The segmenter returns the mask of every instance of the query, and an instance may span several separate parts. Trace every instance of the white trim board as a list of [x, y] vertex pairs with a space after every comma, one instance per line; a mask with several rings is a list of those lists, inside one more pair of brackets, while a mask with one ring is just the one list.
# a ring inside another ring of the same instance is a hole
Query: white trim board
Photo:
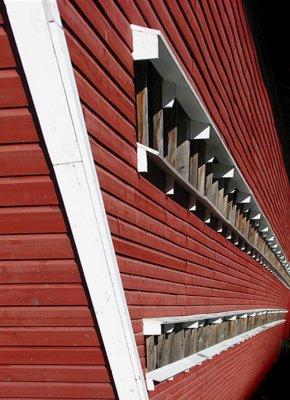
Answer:
[[178, 324], [182, 323], [187, 324], [192, 324], [199, 321], [209, 320], [232, 319], [240, 318], [248, 316], [252, 316], [256, 315], [277, 313], [278, 314], [284, 314], [288, 313], [288, 310], [282, 309], [252, 309], [248, 310], [242, 310], [219, 312], [220, 313], [199, 314], [167, 317], [151, 318], [143, 318], [143, 335], [162, 335], [162, 326]]
[[184, 109], [188, 116], [193, 121], [197, 121], [211, 127], [210, 131], [211, 133], [207, 143], [211, 146], [215, 148], [215, 155], [220, 163], [234, 167], [235, 171], [235, 184], [239, 191], [246, 194], [251, 209], [261, 212], [261, 224], [269, 228], [267, 237], [273, 236], [278, 246], [273, 252], [277, 255], [277, 252], [281, 250], [284, 261], [280, 260], [281, 265], [290, 277], [290, 266], [282, 247], [274, 233], [269, 222], [265, 216], [261, 211], [258, 203], [226, 145], [222, 137], [201, 100], [174, 53], [174, 52], [161, 31], [140, 26], [135, 25], [131, 25], [133, 40], [133, 51], [132, 56], [135, 61], [142, 60], [150, 60], [164, 81], [175, 86], [175, 96]]
[[199, 352], [175, 362], [167, 365], [158, 369], [148, 372], [146, 375], [147, 386], [149, 391], [155, 390], [154, 382], [162, 382], [167, 380], [171, 380], [177, 375], [183, 372], [188, 372], [192, 368], [203, 363], [204, 362], [211, 359], [215, 356], [220, 354], [221, 352], [226, 351], [232, 347], [249, 339], [264, 331], [279, 325], [285, 322], [285, 320], [279, 320], [260, 326], [249, 331], [245, 332], [230, 339], [225, 340]]
[[43, 135], [55, 173], [80, 260], [106, 351], [119, 399], [124, 400], [146, 400], [148, 396], [134, 336], [106, 216], [84, 120], [65, 38], [61, 24], [56, 0], [35, 1], [4, 0], [8, 15]]

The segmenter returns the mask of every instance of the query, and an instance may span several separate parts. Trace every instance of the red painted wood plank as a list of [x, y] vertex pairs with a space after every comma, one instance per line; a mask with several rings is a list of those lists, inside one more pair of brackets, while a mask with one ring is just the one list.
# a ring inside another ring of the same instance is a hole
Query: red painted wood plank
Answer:
[[[238, 250], [224, 239], [216, 234], [215, 240], [211, 239], [212, 234], [212, 230], [206, 227], [201, 224], [201, 228], [203, 228], [204, 232], [198, 232], [198, 234], [192, 234], [195, 232], [193, 226], [188, 229], [184, 230], [188, 235], [190, 231], [190, 233], [193, 237], [201, 243], [209, 243], [209, 249], [213, 249], [224, 253], [225, 249], [226, 249], [228, 257], [232, 259], [235, 252], [240, 255], [235, 257], [237, 262], [243, 261], [243, 259], [252, 261], [252, 259]], [[126, 185], [126, 190], [119, 191], [118, 188], [119, 182], [111, 178], [106, 180], [112, 187], [112, 193], [116, 194], [119, 193], [126, 194], [126, 199], [130, 191], [130, 187]], [[254, 276], [258, 273], [262, 279], [265, 274], [265, 270], [262, 270], [260, 266], [256, 262], [261, 273], [248, 268], [248, 261], [245, 265], [247, 271], [250, 275]], [[173, 227], [177, 227], [176, 223], [181, 224], [181, 219], [175, 220], [173, 216], [167, 213], [166, 218], [166, 223], [170, 223]], [[136, 193], [132, 194], [130, 198], [135, 205], [139, 206], [142, 202], [140, 196], [136, 201]], [[154, 208], [156, 208], [156, 202], [151, 202], [151, 205], [145, 210], [152, 215]], [[221, 247], [215, 242], [216, 238], [221, 243], [223, 247]], [[161, 208], [159, 211], [159, 216], [163, 215]], [[189, 215], [186, 212], [183, 218], [185, 218]], [[193, 221], [195, 225], [196, 218], [192, 217]], [[102, 175], [101, 176], [101, 182], [103, 182]], [[175, 212], [176, 206], [175, 204], [175, 209], [171, 209]], [[125, 184], [122, 184], [123, 189], [124, 188]], [[186, 227], [186, 223], [182, 225]], [[208, 234], [204, 233], [208, 232]]]
[[[96, 115], [91, 112], [88, 108], [84, 106], [83, 111], [84, 116], [88, 133], [92, 136], [91, 141], [95, 140], [101, 143], [112, 152], [120, 157], [129, 164], [136, 168], [137, 159], [136, 154], [136, 143], [128, 143], [125, 138], [118, 135], [111, 129]], [[113, 135], [114, 139], [115, 140], [111, 140]]]
[[[100, 5], [102, 11], [111, 24], [118, 32], [120, 36], [133, 52], [132, 43], [132, 34], [129, 23], [130, 13], [127, 12], [127, 10], [123, 10], [126, 12], [122, 12], [123, 4], [134, 10], [138, 11], [134, 2], [128, 1], [124, 2], [123, 0], [121, 5], [119, 1], [109, 2], [105, 1], [107, 0], [99, 0], [98, 2]], [[134, 15], [134, 23], [138, 25], [146, 26], [146, 22], [142, 19], [140, 13]]]
[[143, 260], [157, 265], [162, 265], [178, 270], [186, 270], [186, 262], [177, 258], [175, 259], [171, 256], [166, 255], [166, 254], [135, 243], [130, 243], [130, 241], [125, 240], [115, 237], [113, 237], [114, 246], [117, 253], [124, 254], [122, 255], [127, 255], [138, 260], [143, 261]]
[[[273, 289], [268, 287], [266, 291], [261, 290], [261, 283], [258, 279], [256, 285], [247, 282], [247, 275], [245, 274], [241, 275], [230, 268], [225, 269], [225, 268], [216, 264], [216, 268], [218, 267], [221, 272], [208, 269], [191, 263], [187, 263], [187, 272], [194, 275], [185, 275], [184, 278], [176, 276], [177, 272], [174, 271], [174, 279], [178, 279], [179, 281], [194, 285], [200, 285], [214, 287], [219, 287], [224, 282], [230, 287], [241, 290], [245, 290], [242, 288], [251, 287], [269, 297], [269, 288], [271, 293]], [[135, 245], [132, 243], [121, 244], [120, 240], [114, 240], [117, 253], [120, 251], [124, 254], [127, 253], [132, 258], [133, 253], [135, 258], [143, 258], [142, 264], [145, 261], [162, 264], [168, 267], [171, 264], [163, 263], [160, 255], [157, 262], [154, 258], [156, 253], [147, 248], [143, 254], [143, 249], [138, 246], [135, 251]], [[128, 259], [129, 267], [129, 271], [123, 262], [120, 265], [121, 271], [134, 273], [135, 274], [147, 275], [163, 279], [170, 280], [170, 270], [154, 267], [144, 269], [137, 264], [141, 264], [137, 260], [133, 261], [136, 263], [136, 268], [130, 266], [130, 262]], [[281, 298], [278, 291], [273, 295], [277, 298], [283, 299]], [[124, 253], [124, 244], [128, 250]], [[136, 271], [140, 268], [140, 272]], [[174, 269], [174, 262], [172, 266]], [[178, 273], [180, 275], [183, 273]]]
[[176, 271], [172, 269], [160, 267], [156, 265], [144, 262], [145, 261], [139, 261], [136, 259], [127, 258], [119, 255], [118, 257], [118, 265], [121, 273], [133, 275], [137, 275], [141, 277], [145, 277], [156, 278], [156, 280], [161, 281], [166, 280], [166, 281], [184, 284], [186, 283], [189, 275], [185, 272], [180, 271]]
[[39, 177], [29, 177], [7, 178], [0, 178], [0, 206], [9, 206], [42, 205], [51, 205], [58, 204], [58, 202], [53, 183], [49, 176], [43, 176]]
[[[245, 51], [247, 49], [241, 50], [242, 44], [239, 40], [235, 38], [236, 32], [235, 22], [233, 25], [228, 17], [231, 13], [230, 6], [226, 10], [221, 6], [220, 14], [223, 20], [223, 25], [228, 26], [227, 30], [231, 30], [231, 35], [228, 36], [229, 40], [229, 45], [231, 49], [235, 49], [235, 52], [232, 56], [237, 67], [238, 71], [237, 75], [239, 75], [242, 81], [241, 87], [245, 87], [249, 79], [249, 67], [246, 62]], [[264, 147], [267, 142], [267, 134], [262, 140], [259, 140], [259, 132], [262, 131], [268, 130], [268, 124], [264, 125], [262, 121], [259, 121], [259, 117], [255, 114], [254, 121], [260, 122], [259, 126], [254, 127], [255, 136], [247, 134], [252, 131], [248, 128], [243, 134], [244, 138], [245, 138], [244, 143], [249, 145], [248, 149], [245, 153], [251, 154], [252, 150], [258, 154], [260, 153], [260, 150], [264, 148], [263, 153], [267, 154], [269, 146]], [[256, 173], [261, 172], [261, 181], [268, 178], [268, 174], [264, 162], [257, 164]], [[250, 112], [248, 112], [247, 119], [250, 119], [252, 114], [254, 114], [255, 106], [257, 101], [250, 100], [249, 103], [253, 105]], [[276, 156], [274, 154], [266, 165], [271, 165]], [[264, 190], [266, 190], [272, 185], [272, 181], [270, 179]], [[253, 82], [249, 82], [250, 88], [253, 88]], [[259, 145], [256, 144], [257, 139], [259, 141]], [[244, 108], [240, 107], [241, 111]]]
[[19, 261], [0, 261], [0, 281], [5, 284], [20, 283], [79, 283], [81, 279], [78, 267], [74, 260], [35, 260], [25, 261], [21, 260]]
[[[222, 100], [224, 107], [225, 115], [231, 122], [236, 134], [237, 140], [233, 143], [235, 147], [240, 140], [240, 146], [243, 142], [242, 137], [241, 138], [240, 133], [243, 129], [243, 123], [239, 115], [239, 108], [235, 106], [235, 102], [228, 99], [227, 101], [227, 95], [223, 92], [224, 86], [225, 88], [229, 85], [222, 85], [217, 77], [211, 82], [211, 76], [216, 73], [215, 65], [213, 63], [211, 66], [212, 61], [211, 57], [212, 53], [209, 57], [206, 58], [207, 46], [202, 46], [202, 41], [203, 37], [201, 34], [198, 40], [198, 44], [201, 43], [201, 51], [194, 51], [195, 56], [201, 66], [206, 68], [209, 63], [210, 68], [210, 72], [208, 75], [207, 71], [203, 71], [203, 75], [205, 76], [209, 86], [213, 89], [217, 88], [217, 93], [214, 94], [216, 98], [220, 95], [220, 101]], [[249, 163], [245, 163], [244, 168], [249, 168], [247, 167], [251, 165]], [[236, 110], [231, 110], [233, 104]], [[199, 61], [200, 57], [203, 60]], [[248, 143], [248, 140], [243, 143]], [[184, 24], [181, 25], [183, 28]]]
[[57, 347], [71, 346], [76, 347], [86, 347], [90, 346], [92, 347], [99, 346], [99, 342], [94, 329], [92, 328], [0, 328], [0, 346], [12, 347], [19, 346], [31, 346], [44, 347], [48, 346]]
[[[131, 40], [131, 31], [126, 21], [123, 21], [122, 33], [118, 34], [116, 31], [116, 24], [112, 24], [109, 19], [111, 13], [108, 12], [109, 5], [107, 3], [104, 9], [99, 5], [84, 0], [78, 0], [77, 5], [81, 11], [83, 13], [93, 26], [95, 30], [115, 56], [123, 65], [132, 77], [133, 75], [133, 60], [131, 54], [131, 50], [122, 39], [124, 35], [128, 36], [129, 44]], [[118, 12], [119, 19], [116, 18], [118, 10], [115, 7], [114, 12], [116, 20], [119, 26], [122, 15]], [[107, 13], [105, 17], [103, 13]], [[114, 8], [114, 5], [110, 6]], [[114, 18], [112, 15], [111, 18]]]
[[17, 365], [22, 364], [33, 364], [62, 365], [66, 364], [69, 365], [96, 365], [105, 364], [101, 350], [97, 347], [76, 348], [72, 347], [62, 347], [64, 348], [52, 347], [47, 348], [43, 347], [8, 348], [0, 347], [0, 364], [4, 365], [7, 364], [13, 364]]
[[87, 300], [82, 286], [78, 284], [19, 284], [15, 285], [0, 285], [0, 302], [1, 306], [56, 306], [83, 305], [87, 305]]
[[0, 108], [16, 107], [27, 106], [27, 100], [21, 80], [19, 76], [15, 70], [0, 70]]
[[178, 232], [174, 230], [162, 223], [141, 212], [134, 207], [127, 205], [111, 196], [109, 196], [105, 193], [103, 193], [103, 196], [107, 213], [124, 220], [131, 224], [136, 225], [141, 228], [156, 235], [167, 239], [183, 247], [187, 247], [187, 239], [185, 235]]
[[249, 164], [245, 163], [247, 167], [247, 165]]
[[31, 398], [31, 396], [36, 396], [36, 398], [43, 399], [44, 397], [55, 398], [57, 397], [69, 399], [114, 399], [115, 397], [114, 393], [110, 384], [104, 383], [42, 383], [38, 382], [28, 383], [15, 382], [11, 383], [3, 382], [0, 385], [0, 398], [7, 397], [14, 397]]
[[57, 366], [51, 365], [14, 365], [0, 366], [0, 381], [13, 382], [90, 382], [101, 382], [108, 383], [110, 380], [106, 367], [102, 366], [90, 366], [82, 365], [84, 366], [64, 365], [66, 366], [58, 365]]
[[0, 143], [12, 143], [31, 142], [35, 142], [39, 141], [36, 130], [31, 114], [27, 108], [20, 108], [18, 109], [0, 109]]
[[156, 236], [138, 228], [121, 221], [118, 222], [119, 231], [119, 235], [124, 238], [131, 241], [136, 242], [150, 248], [160, 251], [177, 258], [198, 263], [207, 266], [209, 262], [208, 258], [202, 256], [196, 253], [191, 252], [186, 248], [182, 248], [179, 246], [173, 244], [162, 238], [157, 238]]
[[133, 320], [131, 321], [133, 330], [135, 334], [140, 333], [142, 332], [143, 334], [143, 322], [140, 318], [140, 320]]
[[16, 66], [14, 58], [9, 41], [8, 37], [3, 27], [0, 27], [0, 68], [9, 68], [14, 67]]
[[67, 231], [63, 218], [61, 210], [55, 206], [40, 206], [36, 207], [26, 207], [0, 208], [0, 234], [32, 233], [62, 233]]
[[134, 98], [134, 87], [132, 79], [128, 73], [123, 68], [106, 46], [94, 32], [94, 31], [73, 6], [70, 2], [60, 2], [59, 7], [61, 15], [67, 26], [71, 31], [75, 33], [78, 37], [86, 46], [94, 57], [107, 72], [112, 79], [127, 93], [129, 97]]
[[66, 327], [73, 326], [94, 326], [89, 308], [83, 306], [65, 307], [60, 306], [58, 307], [51, 306], [51, 307], [40, 307], [0, 307], [0, 326], [4, 327], [11, 326], [19, 327], [40, 326], [45, 327], [62, 326]]
[[108, 75], [98, 64], [83, 47], [73, 36], [69, 31], [66, 31], [66, 38], [73, 64], [86, 78], [96, 89], [102, 95], [122, 114], [130, 121], [135, 121], [135, 109], [133, 100], [129, 99], [117, 85], [108, 78]]
[[[216, 243], [207, 236], [201, 237], [199, 232], [199, 234], [195, 237], [197, 238], [202, 242], [207, 242], [210, 240], [211, 242], [210, 247], [216, 248], [217, 250], [221, 249]], [[255, 272], [254, 272], [250, 270], [249, 269], [247, 264], [245, 271], [250, 274], [254, 276], [255, 276]], [[261, 284], [260, 280], [265, 274], [264, 270], [263, 269], [263, 273], [259, 279], [259, 285]], [[228, 255], [228, 257], [232, 257], [232, 251], [230, 251]], [[228, 247], [230, 247], [227, 243], [226, 241], [225, 244]], [[248, 275], [244, 274], [243, 279]], [[232, 249], [236, 252], [237, 251], [236, 248]], [[242, 253], [243, 257], [250, 258], [246, 256], [245, 256]], [[231, 272], [228, 269], [227, 274]], [[116, 185], [114, 184], [115, 189], [116, 189]], [[154, 208], [153, 202], [152, 205]], [[259, 269], [261, 269], [260, 267], [259, 265]], [[236, 259], [239, 260], [239, 258]], [[136, 202], [135, 204], [137, 204]], [[151, 208], [152, 210], [152, 207]], [[192, 232], [192, 229], [191, 230]], [[223, 245], [224, 247], [224, 244]], [[261, 271], [262, 273], [262, 270]]]
[[42, 150], [38, 144], [18, 144], [16, 145], [10, 145], [0, 146], [0, 176], [32, 175], [44, 175], [49, 173], [48, 167], [45, 159]]
[[144, 305], [153, 306], [151, 305], [158, 306], [166, 305], [169, 306], [176, 306], [178, 303], [178, 299], [177, 295], [161, 294], [154, 293], [140, 292], [128, 292], [128, 291], [125, 293], [128, 305], [138, 305], [142, 306]]
[[[201, 243], [203, 248], [204, 243], [208, 243], [208, 247], [220, 252], [226, 251], [222, 249], [226, 249], [228, 257], [233, 258], [233, 252], [240, 255], [235, 259], [240, 262], [244, 259], [251, 259], [246, 255], [227, 242], [222, 236], [215, 234], [214, 239], [212, 229], [206, 227], [202, 224], [198, 223], [204, 232], [200, 232], [195, 235], [195, 229], [193, 226], [183, 231], [185, 232], [193, 237]], [[141, 203], [145, 205], [144, 199], [141, 196], [137, 197], [137, 193], [133, 193], [129, 197], [130, 190], [130, 186], [113, 179], [115, 178], [102, 171], [100, 178], [101, 184], [106, 187], [106, 189], [110, 187], [110, 191], [112, 194], [120, 196], [125, 199], [133, 199], [129, 201], [135, 206], [140, 207]], [[161, 198], [159, 191], [159, 196], [154, 198], [155, 202], [147, 200], [148, 207], [141, 208], [147, 211], [146, 212], [159, 218], [164, 215], [164, 209], [159, 208], [158, 212], [153, 214], [157, 201], [160, 205], [164, 203], [164, 194]], [[114, 159], [114, 163], [110, 162], [110, 169], [122, 170], [126, 169], [126, 182], [131, 182], [135, 184], [134, 174], [130, 174], [130, 170], [126, 166]], [[172, 226], [177, 227], [176, 223], [182, 224], [181, 219], [175, 220], [173, 216], [166, 214], [166, 224], [172, 224]], [[148, 195], [152, 197], [152, 186], [149, 184], [145, 185], [146, 181], [142, 179], [138, 181], [140, 187], [142, 182], [142, 188], [147, 191]], [[175, 214], [178, 209], [176, 203], [168, 201], [167, 205], [172, 205], [171, 209]], [[195, 216], [190, 216], [195, 226], [198, 221]], [[101, 155], [103, 164], [109, 158], [102, 155], [102, 153], [98, 153]], [[183, 216], [184, 220], [188, 220], [189, 214], [185, 211]], [[216, 242], [217, 240], [223, 244], [220, 248]], [[106, 180], [103, 179], [103, 174], [106, 174]], [[126, 197], [122, 197], [124, 193]]]
[[78, 89], [82, 102], [92, 109], [93, 109], [96, 114], [102, 119], [111, 127], [121, 135], [125, 137], [129, 141], [136, 143], [136, 132], [134, 127], [135, 121], [128, 122], [124, 117], [117, 113], [107, 100], [102, 97], [87, 81], [77, 70], [74, 71]]
[[152, 306], [166, 306], [170, 305], [175, 306], [175, 305], [188, 306], [194, 305], [195, 306], [200, 306], [221, 305], [219, 306], [230, 305], [249, 306], [250, 309], [259, 307], [252, 307], [258, 304], [263, 304], [263, 302], [258, 302], [252, 299], [244, 299], [241, 297], [233, 297], [229, 298], [208, 296], [209, 297], [201, 296], [192, 296], [178, 295], [158, 293], [140, 292], [134, 291], [135, 292], [127, 291], [126, 294], [126, 298], [129, 305]]
[[122, 282], [125, 290], [132, 290], [150, 292], [166, 293], [173, 294], [185, 294], [185, 286], [183, 285], [165, 281], [155, 280], [149, 278], [137, 276], [129, 275], [122, 274]]
[[41, 235], [4, 235], [0, 236], [0, 260], [19, 259], [63, 259], [74, 258], [74, 254], [70, 243], [70, 239], [64, 234], [43, 234]]
[[[123, 12], [129, 22], [138, 25], [146, 27], [154, 28], [158, 29], [158, 26], [154, 25], [154, 22], [151, 22], [151, 25], [147, 23], [149, 19], [147, 14], [142, 14], [142, 10], [138, 4], [138, 2], [133, 2], [126, 0], [118, 0], [115, 2], [119, 5], [118, 6]], [[148, 15], [151, 11], [151, 5], [147, 7], [148, 11]], [[103, 5], [103, 8], [104, 6], [105, 0], [100, 0]], [[148, 3], [143, 4], [148, 6]]]

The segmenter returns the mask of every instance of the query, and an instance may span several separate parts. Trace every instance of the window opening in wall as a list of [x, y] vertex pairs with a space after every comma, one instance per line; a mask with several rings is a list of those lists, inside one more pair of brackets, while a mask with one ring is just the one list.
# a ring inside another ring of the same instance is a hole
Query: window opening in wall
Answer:
[[140, 60], [134, 62], [137, 115], [137, 133], [138, 151], [146, 156], [146, 168], [143, 170], [138, 167], [140, 172], [146, 173], [146, 177], [151, 183], [169, 196], [180, 205], [193, 213], [218, 232], [269, 270], [289, 288], [290, 280], [286, 272], [273, 253], [272, 248], [266, 240], [269, 228], [261, 222], [261, 213], [251, 208], [251, 195], [238, 189], [235, 173], [235, 169], [232, 165], [221, 162], [225, 157], [220, 149], [221, 145], [212, 133], [213, 129], [210, 123], [191, 118], [176, 96], [177, 88], [176, 83], [164, 80], [150, 60]]
[[193, 366], [198, 364], [202, 358], [207, 359], [234, 345], [239, 343], [264, 330], [275, 326], [280, 323], [284, 322], [285, 310], [250, 310], [246, 312], [242, 311], [237, 314], [225, 313], [196, 316], [193, 321], [188, 317], [182, 321], [182, 317], [172, 317], [172, 322], [162, 323], [162, 319], [154, 319], [144, 320], [144, 328], [146, 352], [146, 365], [147, 377], [158, 382], [160, 377], [168, 377], [172, 376], [178, 371], [186, 370], [189, 365]]

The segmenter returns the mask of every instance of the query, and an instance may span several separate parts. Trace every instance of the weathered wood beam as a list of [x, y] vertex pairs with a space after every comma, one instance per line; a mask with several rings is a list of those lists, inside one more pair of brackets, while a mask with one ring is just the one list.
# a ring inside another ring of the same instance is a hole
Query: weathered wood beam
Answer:
[[136, 91], [137, 120], [137, 128], [138, 142], [144, 145], [149, 147], [149, 130], [148, 107], [148, 61], [139, 61], [134, 64], [135, 66], [135, 73], [136, 81], [135, 85]]
[[150, 146], [158, 152], [163, 158], [164, 150], [164, 134], [163, 111], [162, 99], [163, 85], [162, 79], [161, 77], [153, 66], [149, 63], [148, 72], [149, 75], [148, 80], [148, 100], [150, 105], [149, 110], [149, 142]]
[[176, 160], [176, 164], [175, 166], [178, 172], [187, 180], [189, 180], [190, 154], [190, 140], [188, 139], [189, 127], [189, 119], [186, 114], [182, 107], [178, 105], [177, 112], [177, 137]]
[[190, 154], [189, 173], [189, 182], [196, 188], [198, 188], [198, 172], [199, 164], [198, 166], [199, 160], [199, 156], [200, 146], [199, 142], [197, 142], [191, 141], [190, 146]]
[[175, 102], [173, 108], [164, 109], [164, 141], [165, 153], [164, 155], [167, 159], [170, 164], [174, 167], [176, 166], [176, 161], [177, 139], [177, 103]]
[[217, 207], [218, 187], [218, 180], [214, 179], [214, 175], [213, 171], [214, 167], [212, 163], [210, 163], [206, 165], [206, 169], [205, 188], [205, 195], [211, 202], [215, 207]]

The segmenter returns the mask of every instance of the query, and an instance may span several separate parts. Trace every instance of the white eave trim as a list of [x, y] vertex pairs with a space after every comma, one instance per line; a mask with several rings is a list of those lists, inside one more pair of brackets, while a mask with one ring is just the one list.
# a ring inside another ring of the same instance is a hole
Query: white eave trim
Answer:
[[152, 318], [143, 318], [143, 334], [147, 336], [152, 335], [162, 335], [162, 326], [166, 327], [167, 325], [171, 326], [182, 323], [187, 324], [186, 328], [195, 328], [194, 324], [200, 321], [211, 320], [210, 324], [211, 323], [221, 323], [223, 319], [228, 320], [234, 320], [238, 318], [245, 318], [248, 316], [276, 313], [277, 314], [283, 313], [285, 314], [289, 311], [285, 309], [253, 309], [249, 310], [228, 311], [216, 313], [204, 314], [199, 314], [179, 316], [166, 317]]
[[66, 42], [59, 16], [56, 0], [34, 1], [5, 0], [7, 12], [44, 138], [55, 173], [75, 242], [106, 351], [119, 399], [124, 400], [148, 399], [147, 392], [119, 272], [97, 176], [86, 129]]

